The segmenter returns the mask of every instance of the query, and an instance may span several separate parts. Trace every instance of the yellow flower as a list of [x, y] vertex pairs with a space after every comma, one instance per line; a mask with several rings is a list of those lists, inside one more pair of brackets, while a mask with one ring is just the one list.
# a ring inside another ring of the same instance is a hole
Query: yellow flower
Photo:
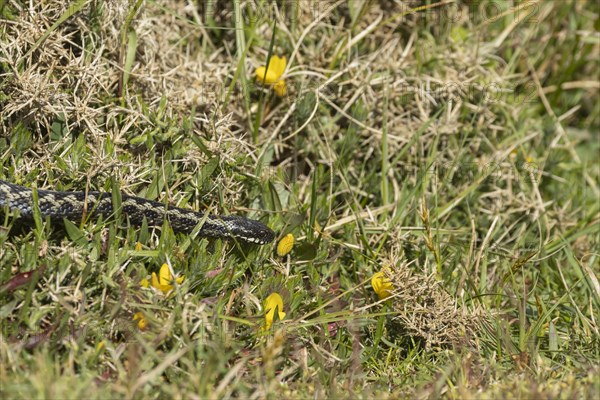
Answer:
[[105, 346], [105, 341], [100, 341], [96, 346], [96, 353], [100, 352]]
[[142, 312], [138, 312], [134, 314], [133, 318], [134, 322], [136, 320], [138, 320], [137, 324], [139, 329], [143, 331], [144, 330], [147, 328], [148, 323], [144, 316]]
[[284, 80], [280, 80], [273, 85], [273, 89], [278, 97], [282, 97], [286, 96], [287, 92], [287, 90], [286, 85]]
[[277, 254], [282, 257], [290, 253], [293, 247], [295, 239], [294, 238], [293, 234], [289, 233], [280, 240], [277, 246]]
[[142, 249], [142, 244], [138, 241], [137, 243], [136, 241], [135, 247], [135, 251], [141, 251]]
[[387, 278], [386, 273], [386, 269], [382, 270], [382, 271], [375, 273], [371, 280], [371, 284], [374, 290], [378, 296], [380, 300], [384, 299], [392, 295], [391, 291], [393, 290], [393, 286], [391, 281]]
[[259, 81], [265, 84], [273, 86], [273, 88], [277, 96], [282, 97], [286, 95], [287, 91], [285, 81], [281, 78], [285, 71], [286, 67], [286, 57], [280, 57], [274, 54], [270, 59], [267, 67], [263, 66], [256, 69], [256, 76]]
[[281, 310], [283, 310], [283, 301], [281, 297], [278, 293], [275, 292], [268, 296], [264, 303], [264, 308], [266, 312], [265, 317], [265, 329], [270, 329], [273, 323], [275, 315], [276, 309], [278, 313], [278, 319], [283, 320], [287, 314]]
[[[164, 294], [169, 293], [174, 287], [172, 284], [174, 279], [171, 273], [168, 265], [165, 262], [161, 267], [158, 277], [155, 272], [152, 273], [151, 282], [151, 286], [159, 290]], [[186, 277], [182, 276], [175, 279], [177, 284], [181, 284]], [[147, 280], [142, 280], [141, 285], [145, 287], [144, 284], [148, 284]]]
[[286, 57], [280, 57], [274, 54], [269, 61], [268, 68], [263, 66], [256, 69], [257, 79], [263, 83], [271, 85], [275, 83], [280, 79], [284, 72], [286, 67]]

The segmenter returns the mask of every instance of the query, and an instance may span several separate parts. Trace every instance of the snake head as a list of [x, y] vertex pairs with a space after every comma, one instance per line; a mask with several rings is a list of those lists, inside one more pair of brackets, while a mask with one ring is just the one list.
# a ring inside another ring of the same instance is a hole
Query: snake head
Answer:
[[263, 245], [273, 242], [276, 234], [269, 227], [258, 221], [236, 216], [221, 216], [220, 219], [224, 224], [225, 232], [224, 236], [239, 240], [248, 243]]

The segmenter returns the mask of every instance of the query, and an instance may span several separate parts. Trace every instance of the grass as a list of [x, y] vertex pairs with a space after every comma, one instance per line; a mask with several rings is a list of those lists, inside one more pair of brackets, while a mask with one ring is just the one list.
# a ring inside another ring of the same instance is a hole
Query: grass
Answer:
[[[0, 229], [0, 393], [7, 398], [157, 398], [167, 397], [338, 398], [595, 398], [600, 396], [600, 348], [598, 320], [600, 289], [598, 282], [599, 198], [598, 5], [593, 2], [560, 1], [328, 2], [188, 2], [79, 1], [75, 3], [0, 1], [0, 179], [30, 187], [111, 192], [117, 203], [120, 191], [197, 210], [248, 215], [269, 224], [281, 238], [291, 232], [296, 240], [291, 255], [278, 256], [274, 246], [255, 247], [174, 234], [169, 227], [128, 227], [126, 216], [53, 225], [39, 216], [30, 226], [3, 210]], [[273, 54], [287, 56], [287, 96], [281, 98], [254, 80], [254, 71]], [[168, 296], [140, 284], [165, 263], [185, 280]], [[285, 317], [264, 331], [264, 301], [273, 291], [282, 295]], [[392, 297], [380, 301], [369, 283], [374, 273], [384, 270], [393, 286]], [[142, 312], [145, 329], [133, 317]]]

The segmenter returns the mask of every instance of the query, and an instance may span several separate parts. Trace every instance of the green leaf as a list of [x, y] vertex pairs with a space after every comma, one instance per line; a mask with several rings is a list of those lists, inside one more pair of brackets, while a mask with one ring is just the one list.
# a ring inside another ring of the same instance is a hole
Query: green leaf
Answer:
[[277, 188], [271, 181], [268, 182], [269, 188], [269, 190], [271, 201], [272, 210], [276, 211], [280, 211], [282, 210], [282, 206]]
[[295, 248], [296, 258], [299, 260], [305, 261], [309, 261], [315, 259], [317, 254], [318, 246], [317, 244], [305, 242]]
[[132, 30], [128, 33], [127, 52], [124, 66], [123, 77], [122, 96], [124, 96], [133, 65], [137, 48], [137, 36], [136, 32]]
[[72, 241], [78, 245], [83, 246], [88, 242], [85, 236], [81, 230], [74, 224], [70, 221], [64, 218], [64, 226], [68, 236]]
[[202, 167], [200, 171], [198, 180], [201, 185], [205, 185], [204, 184], [209, 182], [209, 179], [213, 174], [219, 165], [220, 159], [219, 157], [215, 157], [211, 159]]
[[558, 337], [556, 328], [553, 322], [551, 321], [550, 320], [549, 327], [548, 335], [549, 339], [549, 350], [552, 351], [558, 351]]

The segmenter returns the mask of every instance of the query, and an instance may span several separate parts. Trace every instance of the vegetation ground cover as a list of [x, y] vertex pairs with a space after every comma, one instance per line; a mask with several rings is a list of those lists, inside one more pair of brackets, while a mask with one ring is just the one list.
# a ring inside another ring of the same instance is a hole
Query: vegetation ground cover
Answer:
[[317, 397], [412, 398], [599, 398], [600, 369], [598, 253], [600, 86], [599, 80], [600, 26], [597, 3], [581, 1], [254, 1], [44, 1], [0, 0], [0, 180], [43, 189], [120, 191], [173, 205], [261, 219], [290, 243], [260, 247], [174, 234], [168, 227], [130, 227], [124, 217], [56, 224], [38, 218], [30, 227], [5, 209], [0, 224], [0, 393], [7, 398]]

